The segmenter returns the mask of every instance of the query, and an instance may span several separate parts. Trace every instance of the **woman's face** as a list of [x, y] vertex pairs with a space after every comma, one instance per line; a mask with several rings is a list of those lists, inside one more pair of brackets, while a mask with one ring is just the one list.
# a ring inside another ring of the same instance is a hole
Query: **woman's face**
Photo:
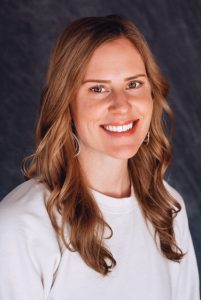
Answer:
[[80, 143], [82, 153], [108, 156], [121, 159], [127, 159], [135, 155], [146, 136], [149, 129], [152, 114], [153, 104], [150, 85], [142, 58], [131, 42], [125, 38], [120, 38], [116, 40], [107, 42], [98, 47], [93, 54], [85, 73], [84, 79], [74, 100], [71, 105], [72, 116]]

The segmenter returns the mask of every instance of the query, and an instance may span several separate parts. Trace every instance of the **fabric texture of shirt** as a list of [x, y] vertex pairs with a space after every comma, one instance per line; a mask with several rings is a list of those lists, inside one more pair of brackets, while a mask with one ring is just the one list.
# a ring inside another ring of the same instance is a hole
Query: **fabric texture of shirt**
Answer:
[[186, 253], [181, 263], [173, 262], [164, 257], [154, 241], [154, 230], [151, 224], [147, 226], [132, 187], [130, 197], [122, 198], [114, 198], [90, 189], [102, 212], [105, 220], [111, 227], [113, 231], [112, 239], [106, 239], [105, 244], [113, 255], [117, 263], [116, 267], [105, 277], [91, 268], [83, 261], [78, 252], [71, 252], [62, 245], [52, 226], [45, 204], [49, 193], [43, 184], [31, 179], [18, 186], [5, 197], [0, 204], [0, 300], [113, 300], [199, 300], [199, 282], [197, 264], [189, 228], [184, 201], [178, 192], [165, 181], [165, 185], [170, 194], [181, 204], [182, 208], [174, 220], [174, 228], [178, 246]]

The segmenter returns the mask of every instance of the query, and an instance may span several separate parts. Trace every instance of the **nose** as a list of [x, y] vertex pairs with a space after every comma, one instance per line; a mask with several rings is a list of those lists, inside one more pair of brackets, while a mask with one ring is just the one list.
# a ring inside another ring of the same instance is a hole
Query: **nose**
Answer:
[[122, 91], [114, 92], [111, 98], [111, 102], [109, 107], [109, 111], [113, 113], [119, 113], [124, 114], [128, 113], [131, 109], [132, 108], [131, 104], [129, 100], [129, 96], [127, 95]]

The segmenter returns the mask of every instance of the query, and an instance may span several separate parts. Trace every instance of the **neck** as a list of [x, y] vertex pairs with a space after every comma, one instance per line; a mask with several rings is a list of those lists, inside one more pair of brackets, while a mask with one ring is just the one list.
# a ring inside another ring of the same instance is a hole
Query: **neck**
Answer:
[[79, 156], [79, 161], [82, 171], [88, 182], [88, 186], [92, 189], [109, 196], [117, 198], [130, 197], [131, 187], [128, 169], [128, 160], [126, 159], [124, 160], [102, 155], [98, 158], [92, 155], [86, 155], [82, 152]]

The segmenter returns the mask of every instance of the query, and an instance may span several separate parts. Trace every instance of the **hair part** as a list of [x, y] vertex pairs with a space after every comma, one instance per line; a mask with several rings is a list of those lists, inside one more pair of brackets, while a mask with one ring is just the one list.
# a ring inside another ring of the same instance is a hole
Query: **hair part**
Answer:
[[[64, 244], [71, 251], [78, 251], [80, 255], [87, 265], [103, 275], [107, 275], [116, 264], [115, 259], [104, 243], [104, 233], [107, 227], [111, 233], [107, 238], [112, 238], [112, 229], [106, 222], [95, 200], [89, 190], [88, 185], [79, 163], [78, 158], [74, 156], [75, 145], [72, 136], [76, 131], [71, 115], [70, 104], [73, 100], [83, 80], [87, 66], [95, 50], [104, 43], [123, 37], [131, 41], [140, 54], [144, 62], [148, 78], [150, 82], [153, 101], [153, 113], [150, 128], [151, 137], [148, 147], [142, 144], [136, 155], [128, 160], [128, 168], [136, 196], [146, 220], [155, 227], [155, 236], [159, 237], [161, 251], [165, 257], [173, 261], [179, 262], [184, 254], [177, 244], [175, 238], [173, 226], [174, 218], [181, 209], [180, 204], [169, 194], [164, 185], [163, 178], [172, 158], [172, 152], [171, 139], [172, 131], [165, 128], [163, 118], [164, 112], [173, 123], [173, 114], [166, 100], [168, 89], [168, 85], [159, 68], [143, 36], [131, 21], [117, 15], [111, 15], [104, 17], [88, 17], [76, 20], [66, 27], [62, 34], [60, 35], [52, 52], [46, 80], [42, 93], [35, 136], [36, 140], [36, 148], [34, 154], [28, 157], [24, 161], [23, 171], [26, 179], [35, 178], [46, 185], [50, 192], [50, 196], [47, 202], [47, 210], [54, 228]], [[56, 217], [57, 211], [61, 216], [61, 224], [58, 224]], [[70, 227], [68, 241], [65, 233], [68, 225]]]

